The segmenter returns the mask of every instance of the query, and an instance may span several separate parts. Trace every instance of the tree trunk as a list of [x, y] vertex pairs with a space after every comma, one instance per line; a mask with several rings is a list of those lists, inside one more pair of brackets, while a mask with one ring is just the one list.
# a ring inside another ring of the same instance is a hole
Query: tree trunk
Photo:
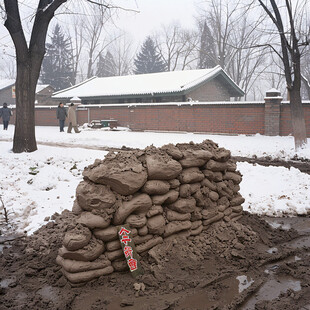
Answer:
[[15, 86], [16, 88], [16, 120], [13, 144], [13, 153], [32, 152], [37, 150], [35, 135], [35, 111], [34, 106], [36, 85], [39, 77], [41, 65], [45, 51], [45, 42], [49, 23], [58, 7], [68, 0], [40, 0], [38, 6], [30, 39], [29, 48], [26, 39], [22, 26], [19, 10], [18, 0], [4, 0], [6, 16], [5, 26], [8, 30], [15, 46], [17, 66], [17, 74]]
[[18, 63], [17, 67], [16, 90], [16, 114], [15, 129], [13, 145], [13, 153], [32, 152], [37, 150], [37, 146], [35, 136], [35, 118], [34, 111], [35, 93], [35, 89], [36, 85], [32, 83], [31, 74], [32, 74], [31, 67], [31, 63], [29, 58], [24, 62]]
[[295, 144], [295, 150], [297, 151], [304, 146], [307, 142], [306, 129], [303, 110], [302, 106], [302, 102], [300, 92], [299, 90], [294, 90], [294, 89], [289, 92], [290, 99], [291, 121]]

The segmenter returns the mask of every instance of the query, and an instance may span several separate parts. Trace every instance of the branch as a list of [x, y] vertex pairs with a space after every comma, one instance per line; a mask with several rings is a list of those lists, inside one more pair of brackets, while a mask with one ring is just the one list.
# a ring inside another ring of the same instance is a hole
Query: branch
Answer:
[[6, 15], [6, 19], [4, 24], [7, 29], [9, 32], [15, 46], [17, 58], [22, 59], [25, 55], [27, 51], [27, 44], [23, 29], [22, 28], [18, 4], [18, 0], [4, 0], [4, 4]]
[[31, 50], [35, 49], [40, 50], [38, 49], [42, 49], [44, 54], [46, 36], [49, 23], [53, 17], [56, 10], [63, 4], [68, 0], [55, 0], [51, 2], [46, 0], [40, 0], [37, 11], [31, 35], [30, 43], [29, 48]]
[[268, 47], [272, 49], [283, 62], [283, 57], [271, 44], [265, 43], [267, 44], [260, 44], [247, 47], [240, 48], [243, 49], [255, 48], [260, 47]]
[[109, 4], [106, 4], [102, 3], [92, 0], [87, 0], [87, 2], [103, 7], [107, 8], [108, 9], [120, 9], [125, 11], [129, 11], [133, 12], [140, 13], [140, 11], [132, 9], [129, 9], [117, 6], [113, 6]]

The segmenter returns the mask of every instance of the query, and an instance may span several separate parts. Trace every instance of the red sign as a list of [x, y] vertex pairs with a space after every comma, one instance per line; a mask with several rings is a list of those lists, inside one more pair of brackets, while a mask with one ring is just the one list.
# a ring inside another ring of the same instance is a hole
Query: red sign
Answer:
[[142, 268], [139, 263], [138, 259], [137, 254], [135, 251], [135, 246], [132, 238], [131, 231], [131, 230], [128, 224], [124, 224], [126, 225], [119, 226], [118, 229], [118, 234], [121, 244], [125, 258], [126, 258], [127, 264], [130, 270], [132, 275], [135, 277], [141, 274], [142, 274]]

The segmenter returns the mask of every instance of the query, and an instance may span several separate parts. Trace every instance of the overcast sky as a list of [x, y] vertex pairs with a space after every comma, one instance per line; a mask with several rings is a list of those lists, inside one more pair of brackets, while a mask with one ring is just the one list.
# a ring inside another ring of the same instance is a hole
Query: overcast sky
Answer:
[[[131, 34], [136, 44], [141, 45], [146, 37], [151, 34], [160, 29], [161, 25], [168, 25], [174, 22], [179, 22], [182, 27], [187, 28], [191, 28], [195, 27], [195, 15], [197, 15], [196, 4], [204, 0], [114, 0], [115, 4], [121, 7], [138, 11], [136, 12], [125, 10], [118, 10], [118, 16], [120, 17], [114, 19], [116, 27]], [[29, 0], [25, 1], [21, 1], [20, 6], [22, 17], [27, 16], [24, 21], [29, 21], [29, 16], [33, 16], [33, 8], [38, 4], [33, 0]], [[11, 45], [11, 39], [3, 24], [0, 27], [0, 43], [2, 48], [8, 45]], [[24, 29], [26, 33], [28, 28], [29, 33], [31, 28], [29, 26]], [[66, 16], [64, 20], [68, 21], [68, 16]], [[33, 1], [32, 5], [26, 5]], [[58, 19], [55, 20], [57, 23]]]
[[[113, 0], [114, 4], [124, 8], [133, 10], [135, 11], [125, 10], [118, 10], [118, 17], [113, 18], [116, 28], [130, 34], [132, 38], [133, 48], [138, 50], [148, 35], [152, 35], [154, 32], [159, 31], [162, 25], [168, 25], [177, 21], [183, 28], [195, 28], [195, 15], [197, 15], [197, 3], [205, 1], [203, 0]], [[5, 78], [8, 71], [14, 71], [15, 62], [13, 45], [9, 34], [3, 23], [4, 21], [4, 16], [2, 16], [2, 22], [0, 26], [0, 78]], [[26, 37], [29, 37], [31, 31], [33, 19], [34, 9], [37, 5], [38, 0], [21, 0], [20, 3], [21, 18], [23, 22]], [[70, 15], [56, 14], [49, 28], [49, 34], [51, 33], [54, 23], [60, 22], [60, 25], [64, 27], [72, 25]], [[112, 27], [111, 33], [115, 32], [115, 27]]]
[[193, 28], [195, 25], [196, 5], [198, 0], [122, 0], [121, 2], [127, 7], [137, 10], [140, 13], [126, 12], [121, 12], [118, 20], [116, 20], [116, 24], [121, 28], [131, 33], [138, 42], [142, 43], [146, 36], [150, 35], [155, 31], [159, 29], [162, 24], [167, 25], [173, 22], [178, 21], [180, 25], [186, 28]]

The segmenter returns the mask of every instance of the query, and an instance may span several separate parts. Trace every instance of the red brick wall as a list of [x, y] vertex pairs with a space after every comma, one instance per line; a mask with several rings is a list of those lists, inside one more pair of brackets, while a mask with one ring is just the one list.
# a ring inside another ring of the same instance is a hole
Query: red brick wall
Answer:
[[[285, 136], [291, 134], [292, 134], [291, 118], [290, 111], [290, 105], [288, 104], [283, 104], [281, 105], [280, 124], [280, 135]], [[308, 103], [303, 105], [303, 108], [306, 126], [307, 134], [308, 137], [310, 137], [310, 104]]]
[[[181, 105], [135, 105], [129, 106], [126, 104], [119, 106], [95, 106], [87, 108], [80, 107], [77, 113], [78, 123], [81, 125], [93, 120], [114, 119], [118, 120], [118, 126], [128, 127], [134, 130], [151, 130], [174, 131], [201, 132], [223, 133], [236, 134], [253, 134], [257, 133], [264, 134], [265, 126], [265, 109], [264, 104], [231, 103], [215, 104], [203, 104], [199, 103], [187, 104]], [[56, 118], [56, 107], [36, 107], [35, 114], [37, 126], [55, 126], [59, 124]], [[280, 128], [280, 135], [287, 135], [291, 133], [290, 114], [289, 105], [281, 105]], [[307, 130], [307, 134], [310, 138], [310, 104], [305, 104], [304, 108]], [[14, 124], [14, 117], [10, 123]]]

